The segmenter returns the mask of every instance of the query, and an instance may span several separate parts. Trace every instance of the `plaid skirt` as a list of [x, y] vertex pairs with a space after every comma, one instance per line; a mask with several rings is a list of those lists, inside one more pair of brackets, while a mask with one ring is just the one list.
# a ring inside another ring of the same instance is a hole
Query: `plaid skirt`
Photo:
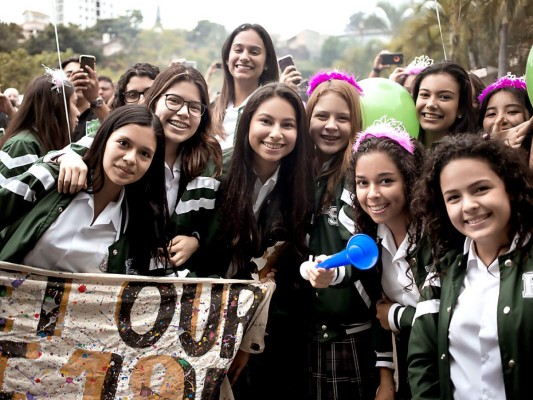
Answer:
[[323, 400], [360, 400], [375, 399], [379, 375], [375, 365], [376, 359], [370, 330], [337, 338], [321, 344], [316, 337], [312, 339], [309, 351], [309, 360], [311, 380], [310, 388], [311, 394], [310, 399]]

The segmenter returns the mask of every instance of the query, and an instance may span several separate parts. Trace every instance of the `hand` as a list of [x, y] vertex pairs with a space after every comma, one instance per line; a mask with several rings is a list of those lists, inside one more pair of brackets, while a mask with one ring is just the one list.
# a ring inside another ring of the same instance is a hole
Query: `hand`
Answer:
[[10, 100], [2, 93], [0, 93], [0, 112], [4, 112], [10, 118], [12, 118], [16, 112], [16, 110], [13, 106]]
[[97, 75], [95, 71], [88, 66], [87, 65], [86, 69], [81, 69], [77, 71], [71, 75], [70, 79], [76, 89], [82, 89], [83, 95], [88, 102], [91, 102], [97, 99], [99, 91], [99, 85]]
[[389, 79], [394, 81], [398, 83], [399, 78], [405, 75], [405, 68], [401, 67], [396, 67], [393, 71], [389, 76]]
[[394, 400], [395, 396], [395, 390], [394, 386], [388, 385], [380, 385], [377, 390], [375, 400]]
[[178, 267], [185, 263], [191, 256], [199, 247], [198, 239], [192, 236], [178, 235], [172, 239], [168, 247], [168, 251], [170, 255], [170, 260], [173, 267]]
[[[313, 268], [308, 268], [308, 274], [311, 285], [316, 288], [326, 288], [330, 285], [334, 278], [336, 273], [335, 268], [326, 269], [324, 268]], [[319, 263], [325, 260], [330, 257], [325, 255], [321, 255], [315, 258], [315, 262]]]
[[230, 365], [227, 375], [231, 385], [234, 385], [237, 381], [244, 368], [245, 368], [249, 360], [250, 354], [239, 349], [234, 359]]
[[533, 119], [533, 118], [520, 124], [516, 126], [504, 129], [504, 125], [505, 121], [503, 117], [497, 119], [494, 124], [491, 130], [491, 137], [498, 139], [503, 140], [510, 146], [514, 148], [519, 148], [523, 141], [527, 132], [529, 125]]
[[302, 76], [300, 72], [298, 71], [294, 65], [290, 66], [288, 66], [282, 73], [280, 77], [280, 82], [284, 83], [290, 86], [293, 90], [298, 91], [298, 86], [301, 82], [302, 80]]
[[393, 374], [393, 370], [383, 367], [379, 367], [379, 386], [376, 395], [375, 400], [394, 400], [395, 396], [395, 386]]
[[83, 161], [81, 156], [71, 151], [70, 151], [58, 157], [56, 161], [60, 164], [60, 168], [58, 180], [58, 185], [57, 189], [59, 193], [69, 194], [75, 194], [87, 187], [86, 179], [87, 179], [88, 170], [87, 166]]
[[381, 63], [381, 54], [390, 53], [390, 51], [386, 50], [382, 50], [375, 58], [373, 62], [373, 67], [371, 72], [370, 73], [369, 77], [379, 77], [380, 75], [381, 70], [382, 70], [390, 65], [385, 65]]
[[270, 269], [268, 273], [260, 278], [260, 282], [263, 283], [265, 283], [271, 281], [275, 282], [275, 275], [277, 271], [277, 270], [273, 268], [271, 269]]
[[387, 330], [391, 330], [388, 320], [388, 314], [391, 307], [394, 303], [389, 300], [386, 296], [383, 296], [381, 300], [378, 300], [376, 305], [377, 315], [378, 320], [379, 320], [382, 327]]

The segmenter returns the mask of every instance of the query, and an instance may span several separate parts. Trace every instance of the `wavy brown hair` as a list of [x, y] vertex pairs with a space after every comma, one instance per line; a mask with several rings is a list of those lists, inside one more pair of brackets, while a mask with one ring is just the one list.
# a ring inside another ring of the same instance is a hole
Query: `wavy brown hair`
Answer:
[[431, 244], [434, 262], [438, 264], [440, 255], [451, 249], [463, 248], [465, 238], [455, 228], [449, 219], [440, 184], [441, 171], [452, 161], [460, 159], [473, 159], [485, 162], [496, 175], [504, 182], [505, 188], [510, 200], [511, 212], [509, 223], [510, 240], [518, 233], [517, 247], [523, 245], [526, 241], [527, 236], [533, 232], [533, 174], [529, 168], [522, 152], [512, 148], [498, 140], [485, 139], [476, 134], [466, 134], [455, 136], [448, 136], [442, 139], [432, 150], [424, 167], [424, 173], [416, 185], [413, 200], [413, 211], [423, 218], [425, 232], [429, 235]]

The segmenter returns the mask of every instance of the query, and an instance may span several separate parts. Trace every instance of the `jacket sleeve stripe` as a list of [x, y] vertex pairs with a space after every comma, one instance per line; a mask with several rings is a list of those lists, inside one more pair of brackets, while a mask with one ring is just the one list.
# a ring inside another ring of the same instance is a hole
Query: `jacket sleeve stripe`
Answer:
[[371, 304], [371, 300], [366, 291], [363, 285], [360, 280], [357, 280], [354, 284], [360, 295], [363, 301], [364, 301], [368, 308], [370, 308]]
[[3, 151], [0, 151], [0, 161], [5, 165], [7, 169], [11, 169], [16, 168], [22, 166], [33, 164], [34, 162], [38, 160], [38, 156], [34, 154], [27, 154], [20, 156], [12, 158], [9, 154]]
[[428, 314], [439, 313], [440, 301], [439, 299], [434, 299], [432, 300], [428, 300], [419, 302], [417, 305], [415, 314], [413, 320], [413, 325], [417, 318], [420, 316]]

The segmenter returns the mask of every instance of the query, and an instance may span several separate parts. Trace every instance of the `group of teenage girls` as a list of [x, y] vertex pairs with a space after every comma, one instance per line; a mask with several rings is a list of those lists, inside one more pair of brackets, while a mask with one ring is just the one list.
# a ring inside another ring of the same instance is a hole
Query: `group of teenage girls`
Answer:
[[[507, 77], [485, 88], [475, 110], [469, 77], [462, 67], [452, 62], [435, 63], [416, 75], [412, 88], [420, 130], [419, 139], [411, 138], [400, 123], [388, 115], [363, 130], [360, 97], [365, 95], [352, 75], [338, 71], [322, 72], [309, 79], [308, 100], [305, 106], [290, 82], [302, 78], [294, 69], [285, 72], [280, 84], [273, 43], [261, 25], [239, 25], [222, 48], [224, 82], [221, 94], [212, 106], [205, 79], [195, 68], [177, 63], [153, 75], [147, 87], [128, 88], [129, 75], [116, 95], [118, 100], [92, 141], [45, 156], [49, 151], [62, 149], [69, 140], [44, 141], [44, 132], [64, 138], [67, 118], [71, 131], [76, 120], [76, 93], [67, 82], [42, 77], [34, 81], [1, 143], [0, 160], [0, 260], [65, 271], [258, 279], [274, 279], [276, 286], [269, 310], [263, 348], [255, 344], [239, 349], [228, 372], [235, 399], [381, 399], [498, 398], [527, 398], [528, 359], [533, 353], [533, 272], [532, 251], [533, 179], [529, 165], [532, 108], [522, 79]], [[354, 233], [365, 233], [377, 241], [380, 256], [375, 267], [364, 271], [350, 265], [330, 269], [310, 268], [305, 280], [299, 266], [311, 256], [315, 263], [343, 250]], [[31, 107], [40, 95], [52, 104], [68, 101], [58, 114]], [[29, 122], [30, 115], [49, 120], [56, 122]]]

